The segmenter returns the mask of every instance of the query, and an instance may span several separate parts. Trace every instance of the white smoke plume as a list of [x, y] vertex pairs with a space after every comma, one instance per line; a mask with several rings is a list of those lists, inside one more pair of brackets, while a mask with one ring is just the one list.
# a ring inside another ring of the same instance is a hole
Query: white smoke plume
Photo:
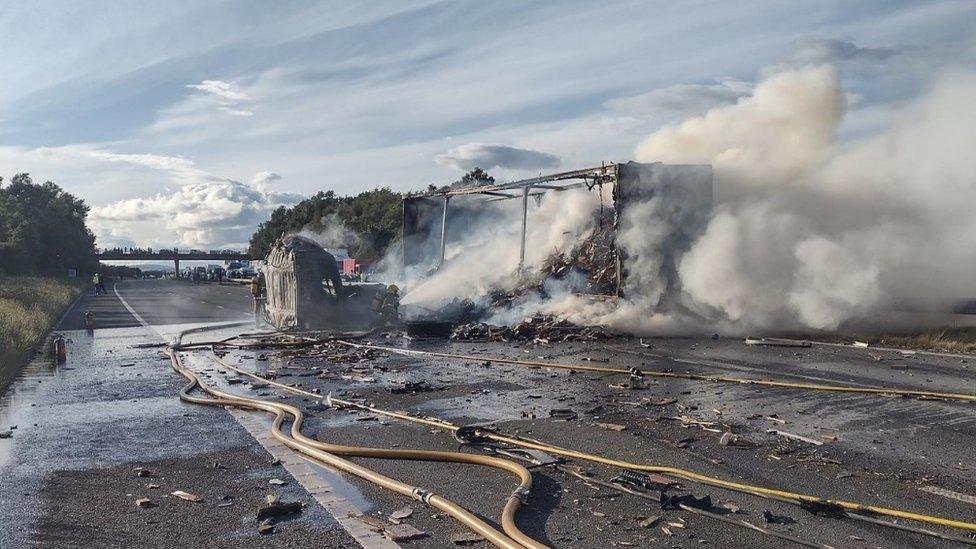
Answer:
[[[493, 203], [502, 210], [506, 221], [500, 223], [496, 217], [477, 226], [466, 226], [463, 234], [452, 236], [446, 248], [444, 267], [431, 276], [425, 276], [429, 265], [409, 275], [403, 283], [407, 290], [402, 303], [435, 307], [455, 298], [478, 300], [484, 297], [491, 288], [512, 288], [520, 281], [515, 272], [519, 263], [521, 224], [521, 199]], [[578, 187], [552, 196], [545, 196], [538, 202], [530, 198], [527, 216], [525, 268], [529, 270], [537, 268], [551, 255], [567, 251], [594, 226], [593, 210], [599, 207], [600, 195]]]
[[[971, 214], [976, 195], [976, 111], [968, 104], [976, 91], [976, 74], [957, 72], [941, 77], [929, 94], [906, 109], [885, 133], [858, 143], [837, 143], [835, 135], [845, 115], [844, 97], [834, 70], [826, 66], [777, 73], [759, 83], [751, 96], [651, 134], [636, 149], [637, 160], [676, 163], [711, 163], [714, 169], [716, 209], [705, 232], [678, 263], [683, 303], [693, 314], [687, 318], [661, 318], [653, 314], [655, 281], [632, 277], [628, 294], [637, 297], [596, 319], [628, 331], [647, 331], [689, 324], [696, 316], [701, 326], [733, 332], [759, 328], [836, 330], [845, 320], [860, 318], [894, 306], [933, 307], [976, 295], [976, 217]], [[620, 233], [618, 243], [636, 257], [654, 250], [654, 230], [640, 234]], [[648, 228], [661, 221], [647, 218]]]
[[[925, 96], [904, 108], [882, 134], [855, 142], [840, 142], [836, 136], [846, 114], [845, 97], [835, 70], [827, 65], [769, 72], [747, 95], [678, 124], [665, 126], [644, 139], [636, 149], [636, 161], [712, 165], [714, 172], [714, 207], [705, 230], [677, 260], [677, 296], [660, 277], [661, 251], [675, 222], [653, 201], [629, 205], [623, 212], [616, 243], [627, 254], [627, 276], [622, 300], [595, 300], [575, 295], [570, 284], [554, 284], [551, 299], [525, 298], [516, 308], [494, 319], [507, 322], [534, 311], [557, 314], [580, 324], [602, 324], [622, 332], [644, 334], [716, 331], [735, 335], [753, 331], [836, 330], [849, 321], [881, 318], [894, 309], [939, 309], [961, 299], [976, 297], [976, 154], [976, 110], [969, 105], [976, 94], [976, 74], [960, 71], [945, 73]], [[432, 277], [411, 286], [403, 302], [431, 304], [457, 297], [479, 298], [490, 288], [517, 284], [518, 222], [471, 228], [448, 248], [448, 265]], [[567, 250], [591, 228], [599, 197], [582, 189], [550, 198], [530, 209], [526, 264], [537, 267], [550, 253]]]
[[359, 243], [360, 239], [357, 233], [346, 225], [345, 223], [337, 214], [333, 213], [323, 217], [315, 223], [308, 224], [295, 234], [309, 239], [315, 242], [334, 255], [339, 249], [347, 251]]

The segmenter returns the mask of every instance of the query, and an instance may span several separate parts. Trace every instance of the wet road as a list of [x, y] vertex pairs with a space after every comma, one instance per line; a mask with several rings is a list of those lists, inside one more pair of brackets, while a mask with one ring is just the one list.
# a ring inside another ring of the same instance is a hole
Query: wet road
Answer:
[[107, 293], [96, 297], [90, 292], [85, 294], [65, 316], [57, 329], [64, 330], [84, 330], [84, 314], [87, 310], [93, 313], [97, 328], [135, 327], [142, 324], [118, 297], [119, 294], [141, 319], [151, 325], [216, 322], [239, 319], [251, 315], [252, 301], [245, 286], [234, 284], [201, 283], [196, 285], [183, 281], [159, 279], [155, 280], [141, 280], [111, 281], [106, 284]]
[[[645, 389], [628, 389], [626, 376], [532, 368], [491, 362], [493, 356], [678, 372], [976, 393], [972, 360], [828, 346], [806, 349], [745, 346], [739, 339], [679, 338], [548, 344], [410, 342], [393, 337], [375, 337], [376, 344], [482, 356], [484, 361], [391, 355], [338, 367], [314, 358], [269, 359], [262, 363], [240, 356], [240, 364], [277, 376], [277, 380], [363, 400], [389, 410], [408, 410], [467, 424], [493, 423], [500, 430], [608, 457], [690, 469], [730, 480], [971, 521], [976, 520], [976, 407], [973, 403], [840, 394], [672, 379], [650, 379]], [[719, 547], [780, 547], [791, 543], [680, 512], [665, 512], [640, 500], [589, 486], [570, 476], [540, 467], [531, 508], [520, 515], [529, 533], [560, 547], [640, 546], [696, 547], [706, 542]], [[706, 496], [750, 522], [836, 547], [954, 547], [958, 544], [851, 521], [816, 516], [789, 505], [695, 483], [683, 483], [695, 496]], [[450, 435], [392, 421], [356, 422], [367, 417], [315, 413], [308, 426], [330, 442], [438, 448], [454, 447]], [[377, 462], [381, 472], [410, 478], [440, 493], [450, 494], [488, 516], [496, 514], [511, 481], [488, 473], [474, 477], [457, 467], [447, 479], [417, 464]], [[442, 522], [417, 519], [417, 524], [434, 535], [416, 546], [441, 547], [450, 530]], [[412, 393], [389, 392], [405, 382], [428, 382], [431, 389]], [[678, 526], [643, 528], [639, 518], [660, 515]], [[386, 513], [396, 508], [369, 487], [361, 487]], [[620, 472], [576, 461], [606, 481]], [[806, 437], [815, 443], [792, 441], [769, 430], [773, 429]], [[725, 430], [734, 433], [739, 443], [724, 447], [719, 440]], [[549, 418], [553, 410], [570, 410], [570, 421]], [[769, 510], [776, 522], [768, 525], [762, 513]]]
[[[626, 388], [627, 377], [491, 363], [490, 356], [503, 356], [660, 371], [976, 393], [976, 363], [969, 359], [828, 346], [808, 348], [747, 347], [739, 339], [675, 338], [532, 344], [407, 341], [394, 334], [376, 334], [376, 344], [477, 355], [487, 360], [437, 359], [382, 353], [346, 361], [342, 347], [295, 353], [233, 351], [226, 358], [233, 364], [302, 388], [445, 418], [460, 424], [492, 422], [499, 430], [619, 459], [682, 467], [727, 479], [972, 521], [976, 520], [976, 406], [970, 403], [825, 393], [673, 379], [649, 379], [646, 389]], [[404, 547], [453, 547], [450, 537], [461, 530], [452, 520], [362, 482], [315, 469], [314, 475], [328, 485], [326, 498], [314, 498], [297, 481], [304, 476], [268, 463], [267, 420], [259, 415], [185, 405], [175, 398], [182, 382], [154, 350], [132, 349], [130, 344], [159, 341], [188, 326], [240, 319], [251, 307], [244, 287], [196, 286], [171, 280], [123, 282], [116, 288], [136, 314], [106, 298], [86, 298], [66, 317], [64, 327], [79, 326], [80, 313], [96, 306], [116, 328], [97, 329], [94, 336], [70, 330], [69, 363], [57, 369], [38, 361], [3, 398], [0, 424], [18, 424], [13, 437], [0, 444], [0, 546], [88, 547], [77, 536], [95, 536], [99, 546], [370, 547], [384, 541], [354, 538], [348, 517], [360, 511], [376, 517], [412, 504], [415, 511], [408, 521], [428, 536], [399, 544]], [[552, 468], [538, 468], [529, 505], [517, 518], [527, 533], [556, 547], [793, 547], [787, 542], [593, 486]], [[306, 432], [329, 442], [403, 448], [458, 449], [450, 434], [427, 427], [325, 409], [316, 402], [245, 381], [215, 366], [204, 352], [187, 352], [186, 363], [212, 383], [242, 394], [290, 402], [308, 411]], [[684, 481], [683, 488], [697, 496], [707, 496], [738, 519], [836, 547], [956, 547], [962, 545], [858, 522], [814, 515], [790, 505]], [[366, 460], [379, 471], [449, 496], [490, 520], [496, 517], [514, 483], [500, 473], [462, 466]], [[282, 524], [272, 537], [256, 537], [254, 510], [272, 478], [287, 479], [284, 496], [310, 504], [299, 519]], [[160, 497], [175, 489], [205, 492], [202, 506]], [[132, 474], [132, 467], [143, 465], [160, 470], [159, 490]], [[597, 477], [608, 481], [620, 471], [575, 461]], [[133, 499], [146, 496], [160, 502], [158, 509], [135, 509]], [[791, 441], [769, 429], [796, 434], [821, 444]], [[400, 391], [404, 381], [429, 384], [419, 391]], [[734, 432], [741, 444], [721, 445], [724, 431]], [[550, 418], [553, 409], [568, 410], [571, 420]], [[234, 495], [232, 506], [218, 507], [224, 495]]]
[[[243, 286], [193, 285], [177, 281], [125, 281], [116, 288], [136, 314], [131, 313], [111, 289], [107, 296], [84, 295], [65, 317], [59, 329], [68, 340], [67, 364], [54, 367], [46, 358], [33, 360], [0, 398], [0, 431], [12, 429], [12, 437], [0, 440], [0, 547], [358, 547], [336, 522], [282, 466], [272, 464], [272, 457], [232, 416], [222, 409], [184, 404], [177, 397], [184, 380], [174, 373], [157, 349], [134, 349], [131, 345], [156, 343], [184, 328], [210, 322], [240, 319], [250, 300]], [[269, 493], [281, 495], [283, 501], [301, 501], [310, 505], [298, 518], [280, 523], [272, 537], [258, 535], [255, 511]], [[96, 330], [91, 335], [80, 329], [86, 309], [96, 314]], [[195, 504], [169, 495], [178, 489], [201, 496], [203, 501]], [[153, 507], [144, 509], [134, 506], [138, 498], [150, 498]], [[138, 477], [133, 468], [146, 467], [152, 476]], [[275, 477], [287, 483], [278, 487], [267, 482]]]

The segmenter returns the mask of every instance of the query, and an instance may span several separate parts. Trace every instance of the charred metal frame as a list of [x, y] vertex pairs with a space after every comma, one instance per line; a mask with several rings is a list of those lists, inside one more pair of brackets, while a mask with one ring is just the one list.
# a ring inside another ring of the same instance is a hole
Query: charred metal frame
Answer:
[[[548, 191], [555, 191], [559, 192], [586, 185], [589, 190], [599, 186], [602, 192], [603, 185], [608, 184], [617, 185], [618, 164], [611, 163], [596, 167], [542, 176], [506, 183], [495, 183], [481, 186], [430, 192], [413, 195], [409, 198], [426, 198], [443, 197], [443, 205], [438, 268], [444, 265], [445, 258], [448, 212], [451, 198], [457, 196], [481, 196], [488, 197], [486, 203], [522, 197], [522, 212], [519, 263], [517, 268], [520, 272], [524, 266], [527, 226], [528, 196], [539, 196]], [[520, 193], [505, 192], [522, 190]], [[542, 191], [533, 193], [534, 188]]]

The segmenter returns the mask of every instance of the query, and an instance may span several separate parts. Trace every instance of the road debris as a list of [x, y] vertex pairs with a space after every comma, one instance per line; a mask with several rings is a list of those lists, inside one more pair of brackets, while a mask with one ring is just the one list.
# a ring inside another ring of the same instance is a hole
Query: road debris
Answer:
[[376, 531], [382, 533], [388, 538], [393, 541], [406, 541], [414, 539], [418, 539], [427, 535], [425, 532], [405, 523], [395, 524], [367, 515], [362, 515], [357, 518]]
[[135, 501], [135, 505], [140, 508], [150, 508], [156, 505], [148, 498], [140, 498]]
[[813, 344], [809, 341], [795, 340], [775, 338], [747, 337], [744, 341], [745, 344], [751, 346], [765, 346], [788, 347], [810, 348]]
[[804, 442], [818, 446], [824, 445], [823, 441], [788, 432], [776, 429], [767, 429], [765, 433], [781, 436], [793, 440]]
[[612, 337], [608, 331], [598, 326], [580, 326], [551, 315], [537, 314], [526, 318], [514, 326], [497, 326], [481, 322], [457, 326], [451, 336], [451, 340], [472, 341], [533, 341], [538, 339], [548, 341], [590, 341]]
[[300, 513], [303, 509], [303, 504], [300, 502], [293, 502], [283, 503], [276, 501], [264, 506], [259, 507], [257, 511], [257, 519], [260, 521], [268, 518]]
[[450, 535], [450, 540], [457, 545], [466, 545], [483, 542], [485, 538], [479, 534], [468, 531], [456, 532]]
[[271, 535], [274, 531], [274, 523], [272, 519], [266, 519], [258, 524], [257, 529], [258, 534], [263, 535]]
[[203, 501], [203, 498], [197, 495], [185, 491], [179, 490], [173, 491], [171, 495], [184, 500], [192, 502], [199, 502]]
[[402, 520], [408, 518], [413, 515], [414, 509], [408, 505], [404, 507], [389, 513], [388, 517], [395, 520]]
[[638, 521], [638, 525], [642, 528], [649, 528], [653, 527], [663, 519], [661, 515], [654, 516], [643, 518]]

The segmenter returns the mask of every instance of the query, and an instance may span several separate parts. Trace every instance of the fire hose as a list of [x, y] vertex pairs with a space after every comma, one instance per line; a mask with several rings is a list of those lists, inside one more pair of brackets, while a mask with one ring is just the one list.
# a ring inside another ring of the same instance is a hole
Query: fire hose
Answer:
[[[895, 519], [904, 519], [932, 525], [954, 528], [970, 532], [976, 532], [976, 523], [872, 505], [823, 498], [816, 496], [732, 481], [676, 467], [631, 462], [564, 448], [543, 442], [515, 436], [507, 436], [482, 427], [464, 428], [438, 418], [413, 416], [405, 413], [390, 411], [330, 396], [323, 400], [329, 406], [354, 409], [437, 428], [456, 433], [463, 428], [479, 438], [522, 448], [527, 448], [632, 471], [661, 474], [715, 487], [789, 503], [811, 510], [829, 513], [850, 514], [857, 519], [972, 545], [973, 541], [955, 537], [928, 530], [874, 520], [870, 516], [882, 516]], [[223, 367], [299, 395], [322, 399], [321, 395], [276, 382], [233, 366], [213, 354], [213, 358]]]
[[485, 362], [517, 365], [530, 367], [629, 375], [638, 374], [642, 377], [673, 378], [697, 381], [765, 386], [789, 389], [893, 396], [930, 398], [971, 402], [976, 402], [976, 394], [927, 391], [922, 390], [807, 383], [696, 374], [627, 369], [577, 364], [566, 364], [553, 362], [526, 360], [484, 355], [479, 356], [416, 350], [366, 344], [361, 344], [343, 340], [335, 340], [339, 343], [353, 348], [372, 349], [408, 356], [421, 356]]
[[[178, 336], [177, 341], [166, 350], [174, 370], [187, 378], [188, 382], [181, 391], [180, 398], [186, 402], [215, 406], [231, 406], [265, 411], [275, 416], [272, 427], [272, 435], [287, 446], [316, 460], [405, 496], [413, 498], [445, 513], [497, 546], [506, 549], [547, 549], [546, 545], [539, 543], [520, 531], [514, 519], [516, 511], [525, 502], [532, 484], [532, 477], [526, 468], [514, 462], [489, 456], [452, 452], [417, 450], [397, 450], [327, 444], [304, 436], [300, 431], [305, 416], [299, 408], [286, 404], [239, 396], [219, 390], [202, 383], [196, 373], [185, 367], [176, 351], [180, 348], [179, 340], [187, 331]], [[490, 467], [508, 472], [519, 478], [519, 485], [506, 502], [502, 515], [502, 532], [487, 523], [456, 503], [422, 488], [413, 486], [373, 471], [339, 456], [463, 463]], [[287, 416], [292, 418], [290, 437], [280, 430]], [[193, 396], [189, 393], [198, 387], [213, 398]]]

